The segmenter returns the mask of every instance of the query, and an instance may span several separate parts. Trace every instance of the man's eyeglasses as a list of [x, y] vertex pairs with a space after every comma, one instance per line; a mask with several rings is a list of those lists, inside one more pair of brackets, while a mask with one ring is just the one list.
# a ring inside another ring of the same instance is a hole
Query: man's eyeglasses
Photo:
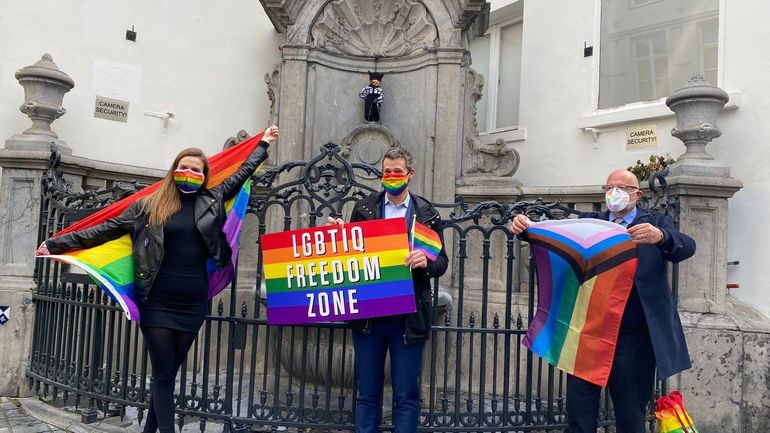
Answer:
[[628, 193], [632, 193], [638, 191], [639, 189], [638, 187], [630, 185], [605, 185], [601, 187], [604, 192], [608, 192], [614, 188], [618, 188]]

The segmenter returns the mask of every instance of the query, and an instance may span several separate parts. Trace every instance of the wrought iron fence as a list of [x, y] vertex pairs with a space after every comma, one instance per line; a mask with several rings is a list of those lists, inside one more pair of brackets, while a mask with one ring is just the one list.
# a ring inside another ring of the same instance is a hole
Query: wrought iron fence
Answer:
[[[508, 229], [509, 220], [519, 212], [538, 218], [562, 218], [578, 212], [566, 204], [537, 201], [509, 203], [487, 202], [471, 204], [459, 197], [453, 204], [439, 205], [451, 260], [451, 271], [434, 281], [434, 325], [421, 368], [422, 407], [419, 430], [435, 432], [560, 431], [566, 429], [566, 377], [521, 345], [529, 318], [534, 315], [535, 277], [520, 241]], [[197, 422], [200, 432], [215, 426], [224, 430], [352, 430], [356, 414], [352, 340], [346, 324], [331, 323], [308, 326], [267, 326], [261, 253], [257, 251], [254, 284], [234, 284], [210, 305], [209, 313], [180, 373], [176, 396], [178, 425]], [[27, 374], [36, 393], [82, 408], [83, 421], [95, 421], [99, 415], [123, 414], [126, 407], [136, 407], [141, 421], [149, 399], [151, 368], [137, 325], [127, 321], [118, 307], [90, 279], [64, 264], [39, 260], [35, 270], [37, 285], [32, 296], [36, 305], [31, 363]], [[313, 160], [287, 163], [256, 175], [247, 217], [256, 227], [256, 243], [261, 233], [319, 225], [330, 215], [346, 217], [355, 202], [375, 190], [380, 173], [376, 167], [350, 163], [339, 155], [339, 146], [328, 143]], [[55, 150], [43, 180], [39, 233], [40, 241], [79, 218], [135, 191], [141, 184], [118, 184], [106, 191], [77, 193], [63, 180]], [[677, 216], [677, 197], [669, 197], [663, 175], [650, 180], [653, 195], [647, 203], [650, 208]], [[608, 395], [603, 396], [599, 423], [607, 432], [614, 421]], [[391, 430], [388, 390], [383, 397], [383, 430]], [[522, 280], [526, 281], [527, 291], [520, 290]], [[674, 268], [672, 286], [677, 284]]]

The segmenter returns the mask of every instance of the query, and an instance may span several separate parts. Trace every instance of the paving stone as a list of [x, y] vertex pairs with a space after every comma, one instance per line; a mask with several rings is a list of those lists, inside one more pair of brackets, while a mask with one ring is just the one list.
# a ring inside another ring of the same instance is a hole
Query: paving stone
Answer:
[[15, 424], [12, 428], [14, 433], [39, 433], [52, 431], [51, 430], [50, 426], [44, 423], [38, 421], [37, 423], [17, 426]]
[[14, 409], [3, 410], [3, 412], [6, 416], [10, 418], [11, 417], [26, 416], [27, 412], [23, 409], [19, 408], [12, 408]]

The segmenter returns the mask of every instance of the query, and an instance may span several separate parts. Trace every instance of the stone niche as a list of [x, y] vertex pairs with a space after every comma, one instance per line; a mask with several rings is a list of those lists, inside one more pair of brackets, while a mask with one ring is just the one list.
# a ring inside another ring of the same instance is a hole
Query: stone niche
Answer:
[[[401, 146], [415, 155], [416, 175], [411, 189], [437, 202], [452, 202], [455, 194], [455, 181], [446, 182], [460, 175], [466, 95], [464, 89], [468, 70], [466, 44], [468, 34], [476, 31], [489, 9], [484, 0], [461, 0], [449, 2], [434, 0], [312, 0], [300, 1], [262, 2], [277, 31], [285, 38], [281, 46], [282, 62], [266, 79], [276, 119], [280, 122], [283, 144], [279, 149], [279, 162], [312, 158], [322, 144], [330, 141], [342, 144], [351, 162], [379, 163], [382, 153], [390, 147]], [[368, 71], [383, 72], [384, 99], [379, 124], [368, 125], [363, 117], [364, 105], [358, 94], [368, 82]]]

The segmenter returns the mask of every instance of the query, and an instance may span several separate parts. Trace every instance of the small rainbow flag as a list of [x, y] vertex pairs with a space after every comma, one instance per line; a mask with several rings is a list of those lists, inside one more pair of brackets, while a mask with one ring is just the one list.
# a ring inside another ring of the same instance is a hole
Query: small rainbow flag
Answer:
[[261, 235], [260, 241], [264, 259], [263, 268], [267, 291], [267, 318], [270, 325], [299, 324], [360, 319], [416, 312], [412, 275], [405, 263], [409, 248], [404, 217], [346, 224], [341, 228], [334, 225]]
[[440, 236], [434, 231], [426, 226], [415, 221], [412, 229], [413, 245], [413, 249], [419, 250], [423, 251], [427, 258], [432, 261], [436, 261], [441, 250], [442, 244]]
[[656, 402], [656, 409], [655, 414], [658, 421], [659, 433], [700, 433], [684, 407], [681, 394], [677, 391], [673, 391], [669, 395], [658, 398]]
[[[128, 233], [119, 238], [91, 248], [67, 252], [62, 254], [43, 256], [81, 267], [111, 297], [119, 304], [130, 320], [140, 321], [139, 313], [134, 296], [134, 268], [131, 237]], [[221, 292], [234, 278], [234, 264], [237, 257], [240, 230], [250, 195], [251, 182], [249, 179], [237, 193], [225, 202], [225, 208], [227, 215], [223, 231], [233, 251], [232, 264], [218, 270], [212, 258], [208, 261], [209, 281], [209, 300]], [[257, 147], [263, 134], [261, 133], [254, 137], [209, 158], [210, 171], [207, 188], [214, 188], [237, 171]], [[83, 219], [55, 234], [54, 237], [95, 226], [120, 215], [139, 199], [150, 194], [160, 186], [160, 181], [140, 191], [113, 204]]]
[[620, 324], [627, 300], [633, 284], [637, 264], [636, 247], [623, 227], [607, 221], [592, 219], [572, 219], [533, 223], [525, 233], [535, 261], [538, 291], [538, 306], [523, 342], [530, 349], [551, 364], [566, 372], [598, 385], [606, 386], [613, 361]]

